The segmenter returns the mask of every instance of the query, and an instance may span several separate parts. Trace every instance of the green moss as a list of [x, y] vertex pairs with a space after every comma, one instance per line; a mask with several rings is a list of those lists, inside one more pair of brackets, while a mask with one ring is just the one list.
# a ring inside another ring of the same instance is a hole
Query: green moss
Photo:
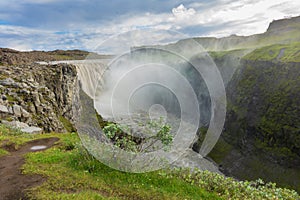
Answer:
[[60, 121], [63, 125], [66, 130], [66, 131], [72, 133], [70, 132], [75, 132], [76, 130], [70, 121], [64, 117], [60, 115], [59, 118]]
[[223, 60], [224, 58], [224, 57], [232, 55], [238, 55], [243, 52], [248, 50], [244, 49], [234, 49], [236, 50], [222, 51], [210, 51], [208, 52], [211, 57], [215, 60]]
[[290, 44], [276, 44], [269, 46], [259, 48], [248, 54], [243, 58], [246, 60], [251, 60], [270, 61], [293, 62], [300, 62], [300, 43], [294, 43]]
[[96, 116], [100, 126], [102, 129], [110, 123], [112, 122], [108, 122], [103, 119], [101, 115], [100, 116], [96, 110], [95, 109]]
[[[298, 190], [297, 179], [299, 172], [297, 165], [300, 159], [300, 130], [299, 126], [300, 112], [299, 102], [300, 86], [300, 79], [299, 62], [295, 63], [289, 61], [297, 61], [295, 57], [289, 55], [298, 52], [299, 46], [295, 45], [276, 45], [256, 50], [244, 57], [241, 63], [241, 67], [234, 76], [229, 86], [231, 94], [228, 96], [228, 100], [225, 138], [227, 142], [234, 146], [235, 151], [230, 154], [226, 158], [226, 147], [218, 143], [209, 156], [219, 163], [223, 160], [222, 164], [226, 170], [235, 166], [227, 162], [231, 162], [237, 152], [248, 154], [248, 151], [253, 152], [253, 156], [239, 162], [245, 168], [232, 170], [236, 177], [248, 179], [255, 179], [259, 177], [278, 182], [282, 186], [288, 186]], [[280, 51], [284, 47], [284, 53], [278, 58]]]
[[10, 103], [12, 103], [16, 101], [17, 99], [15, 97], [8, 95], [6, 95], [7, 101]]
[[218, 141], [213, 149], [208, 155], [211, 158], [218, 164], [220, 164], [224, 158], [228, 155], [233, 148], [233, 146], [225, 141], [222, 137], [218, 140]]

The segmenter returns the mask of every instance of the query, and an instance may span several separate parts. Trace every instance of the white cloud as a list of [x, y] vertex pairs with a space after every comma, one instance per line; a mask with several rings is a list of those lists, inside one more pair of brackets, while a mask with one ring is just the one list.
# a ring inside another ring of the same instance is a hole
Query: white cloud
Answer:
[[[224, 26], [222, 29], [223, 34], [219, 36], [233, 34], [247, 35], [264, 32], [272, 20], [284, 18], [288, 14], [283, 10], [286, 8], [292, 8], [291, 12], [293, 16], [299, 15], [300, 2], [295, 3], [295, 1], [289, 0], [290, 1], [275, 0], [271, 1], [267, 0], [253, 1], [249, 1], [245, 0], [238, 3], [234, 1], [228, 4], [219, 6], [215, 8], [211, 14], [214, 22], [224, 23], [229, 23], [228, 26]], [[273, 6], [279, 4], [283, 5], [277, 8]], [[213, 32], [210, 34], [214, 34]]]
[[[75, 22], [70, 22], [68, 26], [69, 34], [56, 35], [55, 32], [60, 30], [42, 30], [39, 28], [29, 28], [18, 26], [0, 25], [0, 38], [1, 36], [0, 46], [4, 46], [16, 48], [21, 50], [32, 49], [82, 48], [91, 50], [109, 37], [116, 34], [138, 29], [145, 29], [149, 28], [182, 31], [190, 27], [214, 27], [208, 32], [198, 33], [194, 31], [192, 33], [186, 32], [192, 36], [227, 36], [232, 34], [247, 35], [264, 32], [272, 20], [286, 17], [299, 15], [300, 1], [290, 0], [275, 0], [271, 1], [267, 0], [242, 0], [238, 1], [230, 0], [219, 0], [218, 3], [206, 2], [208, 3], [193, 3], [184, 5], [182, 4], [176, 7], [172, 8], [166, 13], [153, 13], [149, 12], [140, 14], [133, 15], [129, 13], [101, 24], [95, 22], [81, 23], [76, 23], [72, 28], [71, 24]], [[171, 35], [165, 34], [152, 36], [157, 41], [164, 41], [169, 37], [173, 39]], [[42, 0], [38, 1], [30, 0], [25, 0], [25, 2], [48, 3], [59, 0]], [[0, 0], [0, 7], [8, 3]], [[74, 30], [79, 30], [79, 34], [74, 34]], [[140, 40], [146, 43], [150, 41], [147, 40]], [[7, 38], [9, 34], [12, 38]]]
[[180, 21], [172, 18], [168, 21], [172, 22], [175, 27], [182, 29], [191, 26], [202, 26], [206, 27], [209, 26], [214, 27], [218, 26], [218, 29], [206, 34], [212, 36], [227, 36], [232, 34], [247, 35], [261, 33], [265, 31], [271, 21], [275, 19], [280, 19], [289, 16], [295, 16], [299, 15], [300, 1], [286, 0], [275, 0], [271, 1], [267, 0], [261, 0], [257, 1], [249, 0], [242, 0], [238, 1], [228, 0], [220, 0], [218, 4], [211, 5], [211, 7], [205, 7], [203, 3], [199, 4], [195, 3], [188, 5], [191, 6], [206, 8], [198, 11], [192, 8], [187, 9], [182, 5], [172, 10], [175, 17], [179, 16], [183, 16]]
[[183, 4], [181, 4], [177, 7], [172, 9], [172, 12], [175, 17], [181, 19], [188, 19], [192, 16], [196, 14], [196, 11], [192, 8], [187, 9]]
[[10, 46], [10, 48], [20, 51], [31, 51], [33, 50], [31, 45], [27, 43], [25, 43], [21, 41], [15, 41], [13, 40], [9, 42]]

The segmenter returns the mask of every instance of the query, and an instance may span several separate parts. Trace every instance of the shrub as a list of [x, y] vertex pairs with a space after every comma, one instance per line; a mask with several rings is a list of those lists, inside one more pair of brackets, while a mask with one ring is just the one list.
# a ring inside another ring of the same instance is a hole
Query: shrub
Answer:
[[147, 152], [152, 151], [157, 149], [159, 145], [155, 146], [160, 141], [165, 151], [172, 144], [173, 140], [173, 135], [170, 133], [171, 129], [170, 125], [163, 123], [162, 119], [159, 120], [153, 120], [149, 121], [145, 124], [139, 124], [139, 126], [142, 126], [146, 137], [140, 138], [133, 136], [132, 130], [129, 126], [121, 125], [114, 123], [108, 123], [103, 129], [104, 134], [112, 141], [114, 145], [127, 151], [138, 152]]

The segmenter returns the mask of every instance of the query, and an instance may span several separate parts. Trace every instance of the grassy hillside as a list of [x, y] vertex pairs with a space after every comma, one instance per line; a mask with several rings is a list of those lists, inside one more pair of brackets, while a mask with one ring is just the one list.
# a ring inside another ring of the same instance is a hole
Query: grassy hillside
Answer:
[[188, 48], [186, 46], [191, 40], [196, 41], [202, 46], [204, 50], [209, 51], [227, 51], [239, 49], [253, 49], [262, 47], [274, 44], [287, 44], [300, 41], [300, 16], [296, 17], [279, 20], [273, 21], [270, 25], [266, 32], [259, 34], [252, 35], [248, 36], [241, 36], [233, 35], [226, 37], [221, 38], [211, 37], [199, 37], [191, 38], [180, 40], [178, 42], [162, 46], [156, 46], [158, 47], [170, 50], [175, 50], [180, 52], [180, 49]]
[[[0, 128], [0, 143], [15, 143], [17, 148], [26, 142], [36, 138], [53, 137], [59, 137], [60, 139], [54, 147], [42, 152], [36, 152], [27, 154], [26, 159], [26, 163], [22, 168], [23, 173], [28, 174], [40, 174], [47, 178], [46, 182], [39, 186], [28, 190], [28, 196], [33, 199], [230, 199], [295, 199], [299, 198], [296, 192], [286, 189], [276, 188], [275, 184], [269, 183], [265, 183], [261, 180], [250, 182], [238, 182], [231, 178], [226, 178], [220, 175], [208, 172], [196, 171], [192, 173], [184, 169], [175, 169], [163, 170], [147, 173], [137, 174], [125, 173], [109, 168], [91, 157], [81, 145], [78, 137], [76, 133], [64, 134], [48, 134], [28, 135], [1, 125]], [[8, 153], [1, 149], [0, 158]]]
[[245, 60], [249, 60], [253, 61], [257, 60], [264, 61], [285, 62], [300, 62], [300, 43], [292, 43], [290, 44], [276, 44], [256, 49], [255, 50], [244, 57]]

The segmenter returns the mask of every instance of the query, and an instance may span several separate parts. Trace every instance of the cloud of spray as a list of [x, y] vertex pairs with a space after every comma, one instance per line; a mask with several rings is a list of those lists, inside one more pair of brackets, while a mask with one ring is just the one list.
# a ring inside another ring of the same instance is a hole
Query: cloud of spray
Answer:
[[[160, 46], [134, 48], [114, 58], [102, 72], [97, 81], [97, 86], [88, 87], [84, 85], [96, 81], [82, 82], [83, 91], [87, 93], [85, 88], [95, 88], [94, 95], [87, 94], [93, 98], [93, 104], [86, 102], [81, 95], [81, 121], [85, 122], [77, 127], [84, 145], [99, 160], [109, 166], [120, 170], [134, 172], [142, 172], [154, 170], [167, 166], [175, 161], [188, 149], [195, 138], [200, 123], [200, 113], [207, 113], [209, 126], [207, 134], [200, 150], [201, 156], [206, 156], [216, 143], [221, 133], [225, 118], [226, 99], [223, 81], [219, 71], [210, 57], [196, 41], [189, 40], [181, 46], [171, 50]], [[169, 152], [159, 150], [149, 153], [137, 153], [127, 152], [104, 142], [97, 136], [103, 136], [102, 130], [95, 122], [95, 113], [94, 108], [104, 117], [119, 123], [124, 123], [124, 117], [127, 124], [138, 123], [132, 117], [143, 113], [150, 118], [156, 115], [163, 115], [172, 126], [174, 136], [174, 142]], [[134, 39], [133, 34], [129, 34], [129, 45]], [[151, 32], [146, 31], [145, 37], [151, 37]], [[205, 112], [201, 112], [201, 108], [206, 108]], [[122, 41], [127, 37], [121, 35]], [[117, 37], [112, 40], [117, 42]]]

